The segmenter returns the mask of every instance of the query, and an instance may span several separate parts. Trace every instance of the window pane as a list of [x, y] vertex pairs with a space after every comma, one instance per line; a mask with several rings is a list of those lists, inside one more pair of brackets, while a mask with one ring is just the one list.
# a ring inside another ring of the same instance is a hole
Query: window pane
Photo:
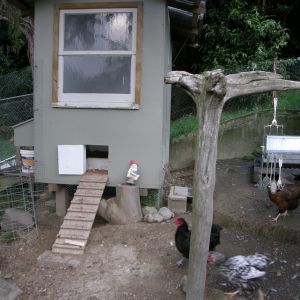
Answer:
[[132, 36], [133, 16], [133, 12], [123, 12], [125, 13], [117, 12], [101, 12], [103, 13], [65, 14], [64, 50], [74, 51], [79, 50], [132, 50]]
[[64, 56], [63, 81], [64, 82], [63, 89], [63, 93], [96, 93], [119, 94], [130, 94], [131, 63], [131, 56], [91, 55], [93, 56], [79, 55], [74, 56]]

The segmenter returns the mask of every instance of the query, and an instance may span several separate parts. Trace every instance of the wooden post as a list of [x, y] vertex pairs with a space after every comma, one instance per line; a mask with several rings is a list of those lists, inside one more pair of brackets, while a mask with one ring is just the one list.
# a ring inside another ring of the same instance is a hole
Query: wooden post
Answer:
[[276, 90], [300, 89], [300, 82], [282, 80], [280, 75], [268, 72], [256, 71], [233, 74], [225, 76], [222, 70], [215, 70], [199, 74], [192, 74], [182, 71], [171, 71], [165, 78], [166, 83], [176, 84], [183, 88], [195, 101], [197, 108], [198, 127], [197, 144], [197, 150], [195, 162], [193, 189], [192, 231], [190, 248], [187, 293], [187, 300], [203, 300], [205, 287], [207, 259], [213, 214], [213, 195], [215, 186], [215, 182], [218, 132], [221, 114], [225, 102], [236, 97]]
[[61, 217], [63, 217], [65, 216], [70, 202], [69, 195], [68, 191], [64, 185], [60, 185], [58, 189], [57, 189], [55, 193], [56, 205], [56, 214]]

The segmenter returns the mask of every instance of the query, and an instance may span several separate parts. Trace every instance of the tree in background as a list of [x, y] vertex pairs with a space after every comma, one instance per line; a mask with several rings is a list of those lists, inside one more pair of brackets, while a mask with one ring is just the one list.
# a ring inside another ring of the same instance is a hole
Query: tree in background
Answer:
[[[266, 6], [267, 1], [262, 1], [227, 0], [207, 1], [207, 10], [205, 23], [202, 29], [202, 37], [200, 43], [200, 48], [199, 63], [195, 64], [197, 72], [216, 68], [231, 69], [237, 66], [250, 65], [257, 62], [267, 60], [280, 56], [283, 49], [287, 44], [289, 39], [289, 35], [287, 31], [275, 16], [268, 15], [268, 9], [274, 8], [274, 4], [271, 8]], [[287, 6], [281, 5], [279, 9], [277, 5], [277, 12], [283, 13], [287, 11]]]
[[[21, 11], [6, 0], [0, 0], [0, 73], [2, 74], [27, 66], [29, 61], [31, 68], [33, 68], [33, 40], [34, 30], [33, 21], [30, 16], [23, 17]], [[27, 47], [27, 60], [25, 55]]]

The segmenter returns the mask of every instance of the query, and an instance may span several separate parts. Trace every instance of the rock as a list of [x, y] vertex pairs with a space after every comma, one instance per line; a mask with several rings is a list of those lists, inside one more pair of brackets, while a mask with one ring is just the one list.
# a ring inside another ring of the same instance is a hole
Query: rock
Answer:
[[163, 207], [159, 209], [158, 213], [162, 216], [164, 221], [167, 220], [168, 220], [174, 217], [174, 213], [168, 208], [167, 207]]
[[145, 215], [143, 219], [145, 222], [152, 223], [158, 222], [159, 223], [163, 221], [163, 217], [160, 214], [156, 213], [154, 214], [149, 214]]
[[145, 217], [147, 214], [154, 214], [158, 212], [156, 208], [154, 207], [147, 206], [143, 206], [142, 208], [142, 212]]

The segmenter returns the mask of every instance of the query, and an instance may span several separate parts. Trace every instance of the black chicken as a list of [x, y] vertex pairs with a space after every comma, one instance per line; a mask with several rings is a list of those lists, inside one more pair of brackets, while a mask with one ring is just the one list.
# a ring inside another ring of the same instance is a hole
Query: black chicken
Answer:
[[258, 292], [258, 299], [264, 299], [264, 295], [260, 287], [259, 279], [265, 276], [266, 272], [262, 270], [266, 268], [270, 262], [270, 260], [267, 256], [257, 253], [254, 255], [245, 256], [239, 255], [228, 258], [221, 253], [217, 252], [210, 252], [208, 258], [208, 262], [215, 264], [218, 268], [219, 273], [223, 276], [233, 285], [238, 288], [236, 291], [227, 293], [231, 298], [240, 293], [252, 293], [257, 290]]
[[[183, 256], [183, 258], [177, 262], [177, 266], [181, 266], [183, 264], [184, 260], [189, 258], [190, 242], [191, 231], [189, 230], [188, 225], [184, 219], [182, 218], [177, 218], [176, 217], [175, 222], [177, 229], [175, 233], [175, 244], [177, 249]], [[218, 244], [220, 244], [220, 231], [223, 229], [217, 224], [212, 224], [209, 249], [211, 251], [213, 251]]]

